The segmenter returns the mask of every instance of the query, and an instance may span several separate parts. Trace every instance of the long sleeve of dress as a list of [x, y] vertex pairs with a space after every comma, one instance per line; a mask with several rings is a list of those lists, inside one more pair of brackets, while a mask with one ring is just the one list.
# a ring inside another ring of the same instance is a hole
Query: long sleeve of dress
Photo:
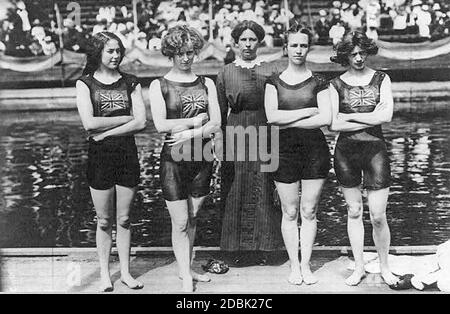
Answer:
[[226, 94], [225, 85], [224, 74], [223, 70], [218, 74], [216, 84], [218, 100], [220, 108], [221, 115], [222, 127], [223, 128], [226, 126], [229, 107], [228, 100]]

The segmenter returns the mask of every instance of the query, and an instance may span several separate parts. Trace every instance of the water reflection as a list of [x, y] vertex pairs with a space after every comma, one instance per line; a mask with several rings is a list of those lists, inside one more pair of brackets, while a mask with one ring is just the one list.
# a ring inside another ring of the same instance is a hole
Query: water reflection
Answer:
[[[3, 114], [1, 118], [0, 141], [1, 176], [0, 181], [0, 247], [18, 247], [95, 246], [95, 215], [85, 177], [87, 147], [82, 129], [76, 112], [41, 112], [24, 114]], [[393, 182], [388, 210], [393, 245], [406, 245], [437, 244], [450, 238], [450, 164], [448, 111], [437, 115], [415, 114], [397, 115], [390, 125], [384, 128], [392, 165]], [[151, 125], [145, 132], [137, 135], [142, 182], [131, 213], [134, 230], [132, 242], [134, 246], [170, 246], [170, 218], [162, 199], [158, 172], [162, 138]], [[335, 176], [331, 174], [320, 204], [317, 245], [349, 245], [346, 229], [346, 210], [345, 203], [337, 187]], [[206, 201], [204, 208], [199, 214], [197, 245], [208, 246], [218, 246], [220, 234], [220, 180], [216, 164], [211, 190], [214, 195]], [[364, 221], [366, 228], [366, 245], [372, 245], [368, 208], [365, 204]], [[335, 134], [326, 134], [330, 147], [334, 146]]]

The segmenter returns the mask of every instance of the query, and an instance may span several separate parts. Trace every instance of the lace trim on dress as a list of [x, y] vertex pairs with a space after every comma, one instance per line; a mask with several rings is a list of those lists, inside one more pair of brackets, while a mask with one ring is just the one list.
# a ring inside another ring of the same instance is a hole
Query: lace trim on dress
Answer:
[[249, 62], [244, 61], [240, 58], [236, 58], [236, 60], [232, 62], [235, 64], [235, 65], [243, 68], [250, 69], [256, 66], [259, 66], [264, 60], [261, 58], [256, 58], [256, 59]]

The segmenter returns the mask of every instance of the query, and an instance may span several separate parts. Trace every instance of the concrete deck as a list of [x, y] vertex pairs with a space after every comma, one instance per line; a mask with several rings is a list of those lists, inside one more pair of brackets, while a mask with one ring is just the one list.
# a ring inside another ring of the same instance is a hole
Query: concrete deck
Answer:
[[[346, 249], [339, 250], [315, 250], [312, 259], [312, 267], [320, 281], [316, 284], [311, 286], [304, 285], [295, 286], [288, 283], [286, 279], [289, 272], [289, 263], [284, 255], [278, 262], [269, 266], [256, 266], [237, 268], [232, 267], [225, 275], [210, 274], [212, 280], [208, 283], [197, 283], [195, 293], [208, 294], [251, 293], [268, 293], [272, 294], [285, 293], [295, 294], [302, 293], [401, 293], [390, 289], [384, 282], [378, 274], [369, 274], [358, 287], [345, 286], [344, 279], [352, 273], [347, 268], [350, 261], [349, 257], [342, 254]], [[0, 261], [2, 270], [0, 274], [2, 291], [8, 293], [26, 293], [30, 292], [47, 293], [97, 293], [99, 284], [99, 268], [96, 254], [93, 249], [75, 251], [65, 256], [20, 256], [3, 256]], [[131, 271], [133, 275], [144, 283], [145, 287], [141, 290], [130, 290], [120, 282], [119, 262], [116, 255], [111, 256], [111, 272], [114, 285], [114, 293], [121, 294], [129, 293], [136, 294], [156, 294], [179, 293], [181, 289], [181, 283], [177, 276], [177, 266], [172, 251], [161, 250], [140, 254], [136, 251], [131, 261]], [[218, 258], [218, 251], [197, 251], [193, 267], [199, 272], [203, 273], [201, 267], [211, 258]], [[424, 293], [416, 290], [412, 289], [401, 292], [412, 293]], [[432, 252], [434, 248], [428, 248], [425, 252]], [[10, 250], [9, 255], [14, 255]]]

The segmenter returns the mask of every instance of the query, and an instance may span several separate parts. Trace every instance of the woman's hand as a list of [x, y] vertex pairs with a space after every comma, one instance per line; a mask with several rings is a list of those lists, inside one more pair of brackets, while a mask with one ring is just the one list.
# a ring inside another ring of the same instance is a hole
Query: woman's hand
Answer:
[[377, 105], [374, 110], [374, 112], [381, 111], [387, 109], [387, 103], [383, 101], [380, 101]]
[[[207, 113], [202, 113], [190, 119], [193, 119], [193, 126], [195, 130], [195, 128], [199, 128], [201, 127], [209, 121], [209, 117]], [[172, 128], [170, 132], [172, 134], [178, 133], [190, 129], [187, 125], [180, 124]]]
[[94, 134], [91, 138], [94, 140], [92, 141], [99, 142], [105, 139], [104, 133], [100, 133], [95, 135]]
[[193, 130], [189, 129], [190, 130], [186, 130], [176, 133], [172, 134], [165, 142], [169, 144], [169, 146], [174, 146], [184, 142], [191, 139], [194, 135]]
[[347, 122], [351, 120], [351, 114], [339, 113], [337, 115], [337, 119], [339, 119], [339, 120]]
[[315, 107], [311, 107], [313, 108], [305, 108], [310, 116], [314, 116], [319, 114], [319, 108]]
[[[201, 121], [201, 126], [205, 124], [209, 121], [209, 117], [208, 113], [204, 112], [206, 113], [201, 113], [197, 115], [194, 119], [195, 119], [199, 121]], [[198, 125], [194, 125], [195, 128]]]

